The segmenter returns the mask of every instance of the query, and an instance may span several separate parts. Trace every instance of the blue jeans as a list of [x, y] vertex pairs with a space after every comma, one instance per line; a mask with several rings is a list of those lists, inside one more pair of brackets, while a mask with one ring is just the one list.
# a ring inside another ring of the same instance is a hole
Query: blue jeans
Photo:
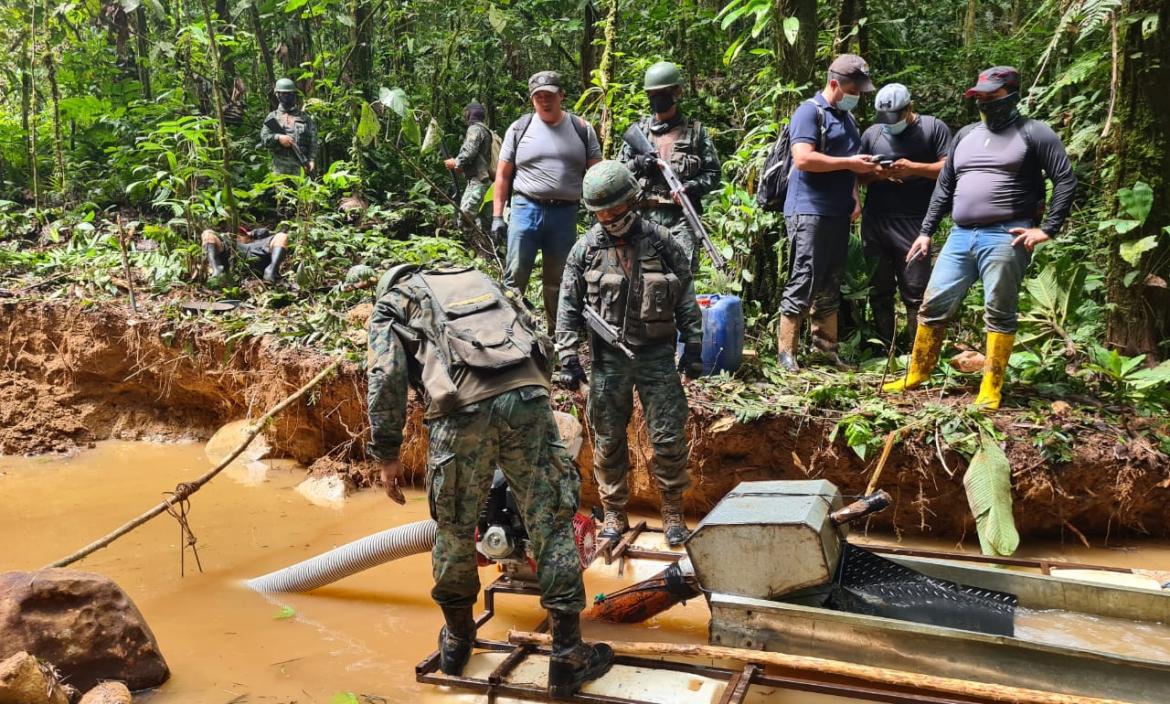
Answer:
[[576, 239], [577, 208], [573, 205], [545, 205], [531, 201], [519, 194], [513, 194], [509, 226], [504, 284], [525, 294], [539, 249], [543, 252], [543, 298], [550, 331], [555, 327], [560, 285], [566, 261]]
[[932, 272], [919, 313], [919, 324], [935, 327], [943, 326], [953, 317], [970, 287], [977, 279], [982, 280], [984, 287], [985, 320], [987, 331], [1014, 334], [1017, 328], [1018, 296], [1020, 286], [1032, 256], [1022, 245], [1013, 247], [1011, 229], [1032, 227], [1031, 221], [1021, 220], [972, 228], [954, 226], [944, 245]]

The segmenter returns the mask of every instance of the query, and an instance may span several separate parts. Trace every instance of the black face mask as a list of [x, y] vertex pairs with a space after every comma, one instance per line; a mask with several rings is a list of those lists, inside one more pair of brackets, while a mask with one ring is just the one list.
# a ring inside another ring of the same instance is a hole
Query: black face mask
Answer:
[[984, 122], [989, 130], [993, 132], [998, 132], [1008, 127], [1020, 117], [1018, 106], [1020, 99], [1019, 92], [1014, 92], [994, 100], [977, 103], [978, 109]]
[[282, 93], [277, 96], [279, 104], [287, 111], [296, 107], [297, 98], [295, 94], [287, 93]]
[[670, 110], [676, 103], [675, 96], [671, 93], [662, 93], [658, 94], [648, 95], [651, 108], [655, 113], [664, 113]]

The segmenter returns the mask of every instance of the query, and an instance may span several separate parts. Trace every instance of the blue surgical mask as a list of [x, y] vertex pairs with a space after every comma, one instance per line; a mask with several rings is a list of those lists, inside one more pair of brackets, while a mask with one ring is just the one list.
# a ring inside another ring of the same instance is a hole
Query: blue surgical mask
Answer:
[[842, 98], [838, 100], [835, 106], [838, 109], [846, 111], [851, 111], [858, 106], [860, 98], [860, 94], [854, 94], [844, 93]]
[[902, 119], [895, 123], [883, 125], [883, 129], [887, 134], [895, 136], [900, 134], [907, 128], [908, 124], [907, 119]]

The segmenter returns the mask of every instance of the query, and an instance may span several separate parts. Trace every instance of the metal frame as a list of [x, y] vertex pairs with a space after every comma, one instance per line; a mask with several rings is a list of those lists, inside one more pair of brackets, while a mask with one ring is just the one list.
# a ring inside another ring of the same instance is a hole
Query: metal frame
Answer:
[[[759, 686], [839, 696], [891, 704], [983, 704], [987, 699], [955, 697], [920, 692], [911, 688], [886, 688], [865, 681], [841, 678], [815, 679], [796, 672], [765, 674], [760, 665], [748, 664], [741, 671], [687, 663], [617, 655], [615, 664], [651, 669], [674, 671], [727, 681], [719, 704], [743, 704], [750, 687]], [[541, 702], [566, 701], [582, 704], [652, 704], [648, 701], [579, 692], [567, 699], [553, 700], [545, 689], [529, 684], [508, 683], [505, 678], [527, 657], [534, 654], [550, 655], [550, 648], [513, 644], [499, 640], [476, 639], [475, 648], [508, 654], [485, 679], [443, 674], [439, 669], [440, 652], [436, 650], [415, 666], [416, 682], [463, 688], [486, 694], [491, 704], [502, 696]], [[496, 593], [539, 596], [539, 590], [533, 585], [503, 576], [484, 589], [485, 610], [474, 620], [481, 627], [495, 615]], [[541, 633], [548, 628], [547, 618], [535, 629]], [[671, 555], [677, 559], [678, 553], [662, 553]]]

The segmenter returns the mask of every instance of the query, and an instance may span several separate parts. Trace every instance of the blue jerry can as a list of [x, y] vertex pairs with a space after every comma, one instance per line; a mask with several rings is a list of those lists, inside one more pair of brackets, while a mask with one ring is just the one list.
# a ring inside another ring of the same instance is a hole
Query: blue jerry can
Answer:
[[[722, 371], [733, 372], [741, 365], [745, 332], [742, 300], [736, 295], [703, 294], [696, 296], [702, 315], [703, 340], [702, 355], [704, 366], [704, 375], [716, 374]], [[683, 351], [679, 344], [679, 355]]]

